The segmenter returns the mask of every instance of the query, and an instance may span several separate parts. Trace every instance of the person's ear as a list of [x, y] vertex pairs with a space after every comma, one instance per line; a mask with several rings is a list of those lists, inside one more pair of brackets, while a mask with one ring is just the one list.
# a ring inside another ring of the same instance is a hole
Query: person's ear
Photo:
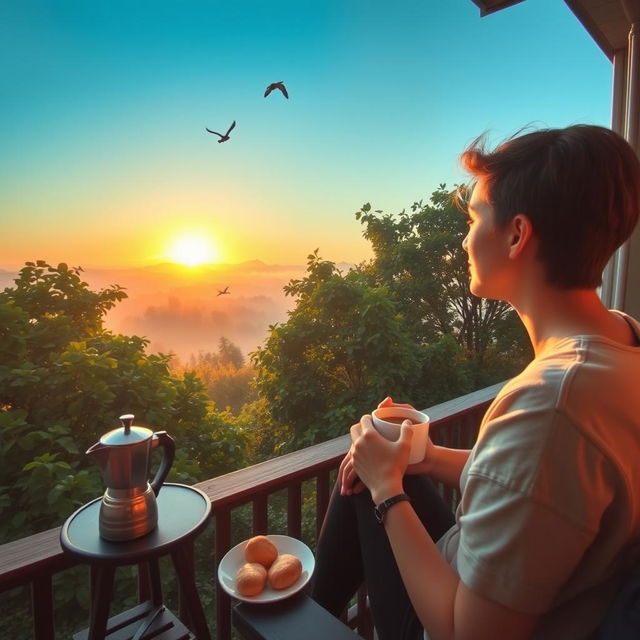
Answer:
[[531, 245], [533, 236], [533, 227], [530, 218], [524, 214], [517, 214], [512, 219], [509, 226], [509, 257], [514, 258], [520, 256], [527, 247]]

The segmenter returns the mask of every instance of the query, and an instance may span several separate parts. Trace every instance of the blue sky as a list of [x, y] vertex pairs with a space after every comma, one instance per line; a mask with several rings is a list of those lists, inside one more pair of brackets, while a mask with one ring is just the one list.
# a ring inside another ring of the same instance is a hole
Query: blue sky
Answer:
[[[301, 263], [316, 246], [324, 258], [352, 262], [368, 257], [368, 247], [353, 214], [364, 202], [393, 213], [428, 195], [440, 184], [464, 180], [456, 162], [460, 150], [483, 130], [498, 140], [524, 125], [563, 126], [576, 122], [610, 124], [611, 65], [564, 3], [557, 0], [530, 0], [483, 19], [471, 0], [397, 0], [393, 3], [374, 0], [171, 2], [7, 0], [0, 7], [0, 209], [3, 223], [0, 238], [0, 267], [12, 268], [35, 258], [94, 266], [138, 265], [165, 260], [171, 239], [186, 230], [211, 238], [223, 263], [257, 259], [272, 263]], [[283, 79], [290, 92], [288, 102], [278, 93], [262, 98], [266, 84]], [[238, 123], [229, 141], [219, 145], [204, 127], [223, 132], [234, 119]]]

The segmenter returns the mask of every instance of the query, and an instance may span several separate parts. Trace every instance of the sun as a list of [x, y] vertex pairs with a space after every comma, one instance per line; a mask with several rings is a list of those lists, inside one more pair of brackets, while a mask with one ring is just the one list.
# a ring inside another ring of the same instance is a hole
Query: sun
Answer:
[[168, 254], [171, 260], [176, 263], [192, 267], [199, 266], [203, 264], [215, 262], [217, 258], [217, 251], [210, 237], [204, 233], [194, 231], [192, 232], [184, 232], [173, 239], [170, 246]]

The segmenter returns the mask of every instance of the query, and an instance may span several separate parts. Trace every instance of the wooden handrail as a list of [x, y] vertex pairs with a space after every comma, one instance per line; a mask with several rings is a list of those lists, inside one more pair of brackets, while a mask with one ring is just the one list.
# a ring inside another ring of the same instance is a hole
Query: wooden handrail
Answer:
[[[300, 536], [301, 482], [315, 478], [317, 490], [316, 529], [320, 527], [330, 492], [329, 473], [338, 467], [350, 444], [349, 436], [347, 435], [214, 478], [194, 485], [210, 497], [216, 525], [215, 559], [216, 565], [229, 548], [231, 539], [230, 522], [231, 510], [244, 504], [254, 503], [254, 531], [264, 531], [266, 527], [266, 502], [268, 495], [283, 489], [288, 489], [289, 534]], [[41, 618], [51, 618], [49, 603], [37, 602], [43, 598], [37, 594], [49, 592], [41, 586], [51, 581], [51, 577], [74, 564], [60, 549], [59, 527], [0, 545], [0, 592], [23, 585], [31, 584], [34, 601], [34, 638], [53, 637], [52, 623]], [[489, 387], [425, 409], [430, 417], [432, 438], [435, 442], [457, 447], [471, 447], [481, 418], [503, 383]], [[218, 587], [217, 596], [217, 637], [221, 640], [230, 638], [230, 600]], [[453, 505], [455, 494], [449, 494]]]
[[[314, 477], [319, 470], [336, 467], [348, 450], [350, 442], [348, 434], [323, 443], [311, 446], [213, 479], [209, 479], [194, 485], [208, 495], [212, 502], [213, 509], [239, 505], [250, 500], [257, 491], [270, 493], [279, 489], [292, 480], [299, 481]], [[477, 413], [479, 407], [486, 408], [505, 382], [502, 382], [491, 386], [433, 406], [424, 410], [430, 417], [430, 433], [435, 436], [452, 421], [471, 413]]]

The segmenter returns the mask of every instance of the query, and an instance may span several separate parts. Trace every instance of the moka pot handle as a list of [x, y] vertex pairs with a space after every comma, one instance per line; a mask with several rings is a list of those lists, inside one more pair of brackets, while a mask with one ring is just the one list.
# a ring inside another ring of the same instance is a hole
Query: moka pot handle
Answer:
[[155, 495], [157, 496], [172, 465], [175, 455], [175, 442], [172, 437], [168, 435], [166, 431], [160, 431], [153, 434], [152, 443], [152, 449], [158, 446], [164, 449], [163, 457], [160, 465], [150, 485], [153, 490]]

